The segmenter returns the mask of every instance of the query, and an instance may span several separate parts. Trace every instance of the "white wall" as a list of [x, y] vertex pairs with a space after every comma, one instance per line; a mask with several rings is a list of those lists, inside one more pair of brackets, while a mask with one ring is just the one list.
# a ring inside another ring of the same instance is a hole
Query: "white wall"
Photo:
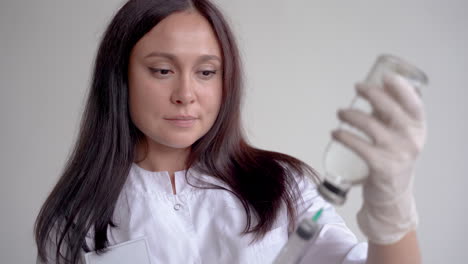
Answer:
[[[329, 131], [337, 125], [335, 109], [347, 106], [353, 93], [353, 83], [363, 79], [377, 55], [382, 52], [400, 55], [424, 69], [430, 78], [430, 86], [422, 93], [426, 104], [429, 128], [429, 140], [419, 162], [415, 192], [421, 220], [419, 236], [425, 263], [465, 263], [468, 256], [468, 230], [463, 224], [468, 215], [468, 208], [462, 196], [468, 183], [465, 173], [468, 168], [468, 125], [466, 121], [468, 95], [465, 78], [468, 68], [468, 15], [468, 2], [460, 0], [438, 1], [358, 1], [254, 0], [217, 0], [228, 16], [236, 32], [242, 50], [247, 78], [247, 96], [244, 110], [245, 122], [250, 140], [257, 146], [287, 153], [302, 159], [322, 172], [321, 156], [329, 137]], [[34, 261], [36, 252], [32, 237], [32, 225], [40, 207], [58, 177], [77, 133], [78, 123], [90, 77], [91, 66], [101, 34], [110, 18], [121, 4], [122, 0], [104, 1], [51, 1], [3, 0], [0, 4], [0, 73], [1, 161], [0, 208], [2, 213], [0, 249], [0, 263], [30, 263]], [[360, 192], [356, 188], [345, 206], [339, 209], [353, 230], [363, 239], [355, 223], [355, 215], [360, 205]]]

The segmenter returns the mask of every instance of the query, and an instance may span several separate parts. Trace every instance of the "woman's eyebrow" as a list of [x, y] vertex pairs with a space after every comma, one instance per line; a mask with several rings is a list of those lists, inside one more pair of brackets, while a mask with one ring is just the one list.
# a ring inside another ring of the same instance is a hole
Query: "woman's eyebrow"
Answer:
[[[178, 61], [177, 56], [173, 54], [164, 52], [158, 52], [154, 51], [156, 52], [152, 52], [145, 56], [145, 59], [151, 57], [161, 57], [166, 58], [173, 61]], [[216, 60], [220, 62], [221, 63], [222, 62], [221, 58], [215, 55], [210, 55], [204, 54], [206, 55], [202, 55], [197, 58], [197, 63], [203, 62], [211, 60]]]

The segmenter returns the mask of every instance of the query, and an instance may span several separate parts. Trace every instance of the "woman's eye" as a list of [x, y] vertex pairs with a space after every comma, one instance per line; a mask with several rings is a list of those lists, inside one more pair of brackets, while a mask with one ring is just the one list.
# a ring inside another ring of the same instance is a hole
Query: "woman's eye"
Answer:
[[204, 71], [199, 72], [201, 73], [203, 77], [209, 77], [216, 74], [216, 71], [206, 70]]
[[[168, 77], [173, 71], [169, 69], [153, 68], [149, 68], [152, 73], [155, 74], [159, 75], [161, 77]], [[201, 76], [201, 78], [207, 79], [211, 77], [217, 73], [215, 70], [203, 70], [198, 72]]]
[[153, 73], [158, 73], [160, 75], [165, 76], [169, 75], [170, 72], [171, 74], [171, 70], [167, 69], [149, 68], [151, 69], [149, 70]]

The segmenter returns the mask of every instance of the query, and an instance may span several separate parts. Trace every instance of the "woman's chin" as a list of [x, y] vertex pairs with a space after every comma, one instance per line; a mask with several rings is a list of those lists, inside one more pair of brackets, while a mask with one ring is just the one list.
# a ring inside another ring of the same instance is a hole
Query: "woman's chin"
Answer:
[[196, 140], [197, 139], [193, 139], [181, 138], [179, 139], [174, 139], [166, 141], [164, 145], [167, 147], [177, 149], [186, 149], [191, 147]]

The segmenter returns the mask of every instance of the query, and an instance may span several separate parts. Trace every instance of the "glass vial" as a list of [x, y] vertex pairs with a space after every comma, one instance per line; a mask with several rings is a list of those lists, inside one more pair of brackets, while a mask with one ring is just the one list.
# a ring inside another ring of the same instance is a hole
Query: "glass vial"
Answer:
[[300, 223], [298, 227], [294, 233], [292, 233], [287, 242], [283, 247], [274, 261], [273, 264], [295, 264], [299, 263], [304, 256], [307, 250], [307, 246], [315, 237], [319, 233], [320, 229], [320, 225], [311, 219], [306, 217]]
[[[368, 167], [364, 160], [353, 151], [338, 142], [331, 140], [327, 146], [323, 158], [323, 165], [325, 170], [324, 179], [318, 189], [320, 193], [325, 199], [334, 204], [341, 205], [345, 202], [347, 193], [352, 186], [363, 182], [368, 175], [369, 171]], [[382, 89], [384, 75], [398, 75], [406, 79], [420, 94], [423, 87], [427, 85], [428, 79], [424, 72], [405, 61], [395, 56], [389, 55], [380, 55], [377, 59], [365, 80], [366, 83], [370, 84], [377, 89]], [[372, 112], [372, 107], [366, 100], [356, 95], [351, 103], [351, 108], [358, 109], [370, 113]], [[338, 128], [350, 131], [360, 136], [369, 142], [372, 142], [363, 132], [340, 121]]]

